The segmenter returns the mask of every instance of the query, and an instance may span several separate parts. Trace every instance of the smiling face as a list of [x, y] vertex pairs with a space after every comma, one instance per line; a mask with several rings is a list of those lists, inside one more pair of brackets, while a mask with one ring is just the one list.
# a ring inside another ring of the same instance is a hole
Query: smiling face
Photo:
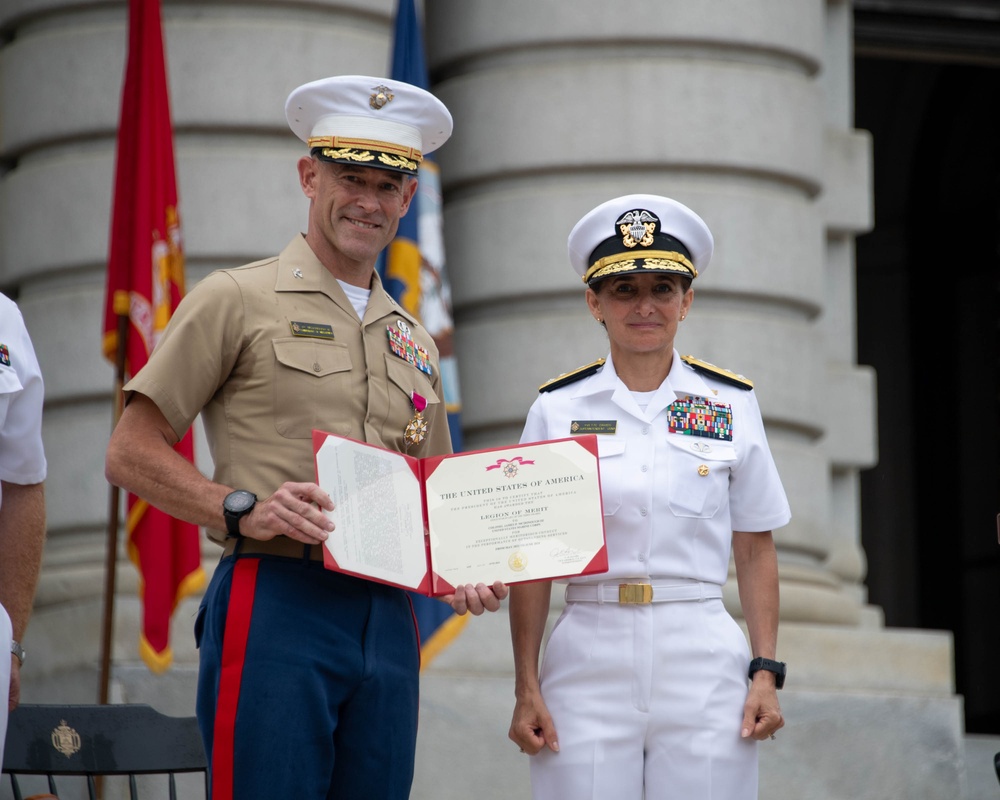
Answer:
[[417, 187], [415, 178], [388, 170], [326, 162], [312, 157], [303, 157], [298, 164], [302, 190], [310, 200], [307, 241], [322, 263], [338, 278], [367, 287], [376, 258], [395, 236], [400, 218], [407, 212]]
[[616, 363], [630, 355], [672, 351], [679, 321], [688, 314], [693, 298], [693, 291], [682, 276], [668, 273], [628, 273], [603, 279], [593, 288], [588, 287], [586, 294], [588, 306], [596, 320], [604, 324], [610, 340], [612, 355]]

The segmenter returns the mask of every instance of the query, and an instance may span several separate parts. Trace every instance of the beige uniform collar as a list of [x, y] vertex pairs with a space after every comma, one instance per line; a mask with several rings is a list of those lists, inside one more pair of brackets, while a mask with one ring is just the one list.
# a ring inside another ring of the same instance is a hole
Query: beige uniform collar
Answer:
[[[321, 292], [327, 296], [347, 313], [354, 315], [353, 306], [338, 282], [317, 258], [302, 235], [297, 235], [279, 255], [279, 266], [275, 283], [275, 292]], [[415, 326], [419, 325], [418, 321], [394, 301], [384, 289], [377, 273], [373, 273], [370, 289], [371, 293], [364, 318], [364, 324], [369, 324], [390, 315], [399, 315]]]

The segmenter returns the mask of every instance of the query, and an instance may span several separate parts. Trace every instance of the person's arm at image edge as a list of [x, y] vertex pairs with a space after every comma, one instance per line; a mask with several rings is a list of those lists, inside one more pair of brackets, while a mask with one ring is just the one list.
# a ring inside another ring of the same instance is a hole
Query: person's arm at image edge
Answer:
[[[15, 641], [22, 641], [28, 624], [38, 581], [46, 531], [44, 483], [24, 485], [3, 481], [2, 486], [2, 503], [0, 509], [0, 601], [10, 617]], [[8, 706], [12, 711], [20, 701], [20, 660], [11, 653], [11, 675]]]

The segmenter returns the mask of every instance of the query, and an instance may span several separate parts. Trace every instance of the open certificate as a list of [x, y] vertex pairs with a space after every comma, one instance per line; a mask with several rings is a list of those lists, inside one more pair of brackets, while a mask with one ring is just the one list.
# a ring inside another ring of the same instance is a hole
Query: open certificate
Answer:
[[327, 568], [435, 596], [450, 594], [458, 585], [503, 581], [507, 584], [608, 571], [595, 435], [419, 459], [331, 433], [312, 432], [318, 485], [331, 495], [336, 508], [327, 514], [337, 526], [325, 543], [324, 558]]

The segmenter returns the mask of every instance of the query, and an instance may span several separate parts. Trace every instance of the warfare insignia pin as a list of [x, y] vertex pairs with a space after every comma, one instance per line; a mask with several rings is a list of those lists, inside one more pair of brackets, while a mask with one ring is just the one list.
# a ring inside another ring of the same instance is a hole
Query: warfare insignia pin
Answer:
[[394, 95], [388, 87], [383, 85], [372, 87], [372, 93], [369, 99], [369, 104], [372, 109], [379, 110], [394, 99]]
[[622, 242], [625, 247], [632, 248], [638, 245], [648, 247], [654, 242], [654, 234], [660, 221], [654, 214], [644, 209], [636, 209], [626, 213], [615, 222], [622, 237]]

